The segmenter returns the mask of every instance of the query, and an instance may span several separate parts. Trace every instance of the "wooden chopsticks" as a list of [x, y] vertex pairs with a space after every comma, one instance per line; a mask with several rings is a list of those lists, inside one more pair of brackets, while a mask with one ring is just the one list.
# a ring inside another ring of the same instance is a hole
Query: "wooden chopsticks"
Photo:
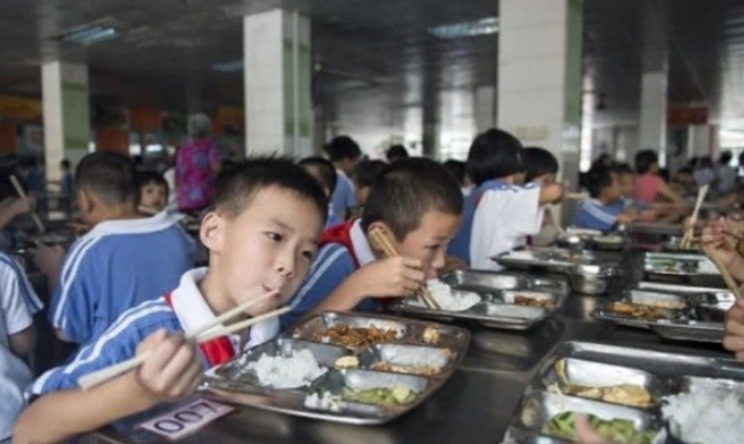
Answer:
[[[221, 336], [238, 332], [267, 319], [281, 315], [289, 311], [291, 307], [284, 307], [247, 320], [224, 327], [220, 325], [226, 321], [244, 313], [246, 309], [276, 295], [276, 291], [272, 291], [257, 298], [244, 303], [206, 323], [185, 337], [189, 340], [193, 339], [200, 343], [207, 342]], [[80, 378], [78, 382], [82, 390], [88, 390], [136, 368], [145, 362], [152, 352], [148, 351], [130, 359], [91, 373]]]
[[690, 246], [694, 228], [698, 218], [700, 208], [707, 194], [710, 185], [704, 185], [699, 189], [697, 197], [696, 202], [689, 226], [687, 230], [684, 235], [680, 245], [683, 248], [687, 248]]
[[[375, 246], [381, 250], [386, 257], [393, 257], [398, 256], [397, 252], [393, 246], [385, 232], [379, 228], [373, 228], [369, 233], [371, 239]], [[441, 308], [433, 296], [426, 287], [422, 287], [417, 295], [426, 306], [431, 309], [439, 309]]]
[[[11, 173], [10, 180], [12, 184], [20, 198], [28, 202], [29, 200], [28, 196], [26, 193], [17, 177]], [[45, 233], [46, 229], [44, 225], [36, 212], [32, 210], [30, 214], [40, 233]]]

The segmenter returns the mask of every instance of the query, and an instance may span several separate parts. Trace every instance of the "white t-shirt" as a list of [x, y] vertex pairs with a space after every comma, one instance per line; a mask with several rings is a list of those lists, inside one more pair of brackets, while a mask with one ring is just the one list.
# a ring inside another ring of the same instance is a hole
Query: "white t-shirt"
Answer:
[[488, 190], [484, 192], [475, 210], [470, 247], [471, 267], [475, 269], [498, 270], [503, 268], [490, 259], [500, 254], [510, 250], [524, 242], [525, 236], [539, 233], [542, 220], [542, 209], [539, 204], [540, 186], [529, 184], [525, 186], [504, 185], [496, 189]]
[[35, 293], [19, 265], [7, 255], [0, 253], [0, 400], [0, 441], [10, 437], [17, 416], [25, 406], [24, 391], [32, 381], [32, 375], [24, 362], [11, 352], [9, 342], [9, 336], [21, 332], [33, 324], [33, 314], [41, 308], [41, 303]]

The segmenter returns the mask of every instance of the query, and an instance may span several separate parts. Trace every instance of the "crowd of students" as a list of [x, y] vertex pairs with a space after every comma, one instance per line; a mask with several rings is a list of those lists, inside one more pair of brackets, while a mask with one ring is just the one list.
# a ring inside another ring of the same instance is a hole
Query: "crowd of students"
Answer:
[[[113, 153], [90, 153], [76, 166], [74, 189], [79, 217], [89, 230], [68, 249], [39, 246], [34, 252], [35, 261], [53, 289], [48, 309], [48, 319], [60, 339], [78, 346], [71, 358], [33, 380], [22, 360], [33, 347], [31, 316], [42, 307], [23, 271], [10, 257], [0, 255], [0, 355], [0, 390], [10, 401], [0, 406], [0, 442], [13, 434], [13, 443], [61, 442], [195, 392], [203, 371], [231, 359], [244, 348], [266, 341], [313, 313], [325, 310], [378, 311], [386, 299], [412, 296], [430, 279], [449, 269], [466, 266], [481, 269], [498, 269], [492, 257], [526, 244], [546, 226], [558, 223], [547, 207], [564, 199], [564, 188], [557, 180], [559, 161], [541, 147], [526, 147], [506, 131], [493, 129], [475, 137], [466, 162], [450, 161], [443, 163], [409, 156], [398, 148], [389, 151], [389, 162], [362, 159], [362, 149], [349, 136], [336, 137], [323, 148], [327, 157], [310, 157], [297, 162], [281, 157], [253, 158], [220, 171], [201, 216], [198, 241], [208, 252], [208, 267], [194, 267], [194, 242], [165, 207], [171, 190], [161, 174], [138, 174], [130, 157]], [[607, 231], [625, 222], [680, 217], [688, 208], [685, 200], [659, 177], [655, 152], [638, 152], [635, 172], [625, 165], [596, 164], [583, 180], [590, 197], [581, 204], [575, 218], [575, 225]], [[185, 337], [230, 309], [269, 292], [274, 296], [248, 309], [243, 317], [255, 316], [287, 303], [292, 310], [279, 319], [267, 320], [243, 334], [223, 337], [198, 345]], [[151, 350], [143, 366], [88, 391], [79, 390], [79, 377]], [[34, 202], [16, 200], [0, 203], [0, 224], [31, 210]], [[386, 232], [399, 256], [386, 259], [369, 240], [371, 229]], [[744, 355], [744, 305], [730, 344]], [[731, 265], [744, 279], [744, 258]], [[207, 169], [216, 174], [220, 169], [209, 160]], [[715, 240], [720, 232], [706, 234]]]

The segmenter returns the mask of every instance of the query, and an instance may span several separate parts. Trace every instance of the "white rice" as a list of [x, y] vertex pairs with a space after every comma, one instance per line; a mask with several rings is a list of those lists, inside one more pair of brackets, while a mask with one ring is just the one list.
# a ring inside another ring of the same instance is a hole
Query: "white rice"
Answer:
[[248, 370], [252, 370], [258, 379], [260, 385], [281, 389], [295, 388], [309, 385], [316, 379], [328, 371], [326, 368], [320, 366], [312, 353], [308, 350], [301, 350], [299, 351], [293, 351], [287, 356], [272, 356], [264, 354], [256, 361], [250, 363], [246, 366]]
[[454, 290], [448, 285], [437, 279], [427, 280], [427, 287], [430, 292], [443, 311], [463, 311], [468, 309], [481, 302], [481, 298], [477, 293], [465, 291]]
[[671, 434], [687, 443], [708, 444], [739, 444], [744, 436], [744, 406], [741, 394], [719, 386], [714, 382], [708, 383], [701, 382], [691, 384], [689, 392], [665, 397], [662, 411], [664, 418], [669, 422]]

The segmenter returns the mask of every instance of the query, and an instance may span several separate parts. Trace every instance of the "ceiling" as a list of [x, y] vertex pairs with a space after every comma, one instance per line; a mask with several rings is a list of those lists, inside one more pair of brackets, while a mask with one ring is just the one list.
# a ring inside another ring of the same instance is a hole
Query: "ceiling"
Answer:
[[[89, 63], [94, 100], [111, 100], [131, 104], [154, 104], [168, 108], [184, 109], [188, 95], [197, 90], [205, 106], [242, 103], [242, 73], [223, 74], [212, 70], [212, 65], [242, 58], [242, 15], [278, 7], [300, 10], [312, 18], [316, 102], [332, 101], [335, 96], [358, 91], [388, 95], [385, 106], [421, 106], [425, 109], [439, 107], [440, 91], [496, 84], [498, 36], [442, 40], [427, 33], [429, 27], [498, 15], [497, 0], [382, 0], [154, 0], [58, 1], [2, 0], [0, 6], [0, 92], [38, 97], [40, 89], [40, 60], [56, 57]], [[637, 118], [642, 68], [650, 56], [666, 55], [669, 71], [669, 105], [707, 104], [713, 117], [728, 121], [744, 120], [744, 13], [741, 0], [584, 0], [584, 56], [585, 90], [605, 106], [597, 113], [600, 121], [631, 121]], [[65, 30], [89, 23], [107, 24], [120, 30], [120, 38], [82, 48], [62, 45], [54, 38]]]

